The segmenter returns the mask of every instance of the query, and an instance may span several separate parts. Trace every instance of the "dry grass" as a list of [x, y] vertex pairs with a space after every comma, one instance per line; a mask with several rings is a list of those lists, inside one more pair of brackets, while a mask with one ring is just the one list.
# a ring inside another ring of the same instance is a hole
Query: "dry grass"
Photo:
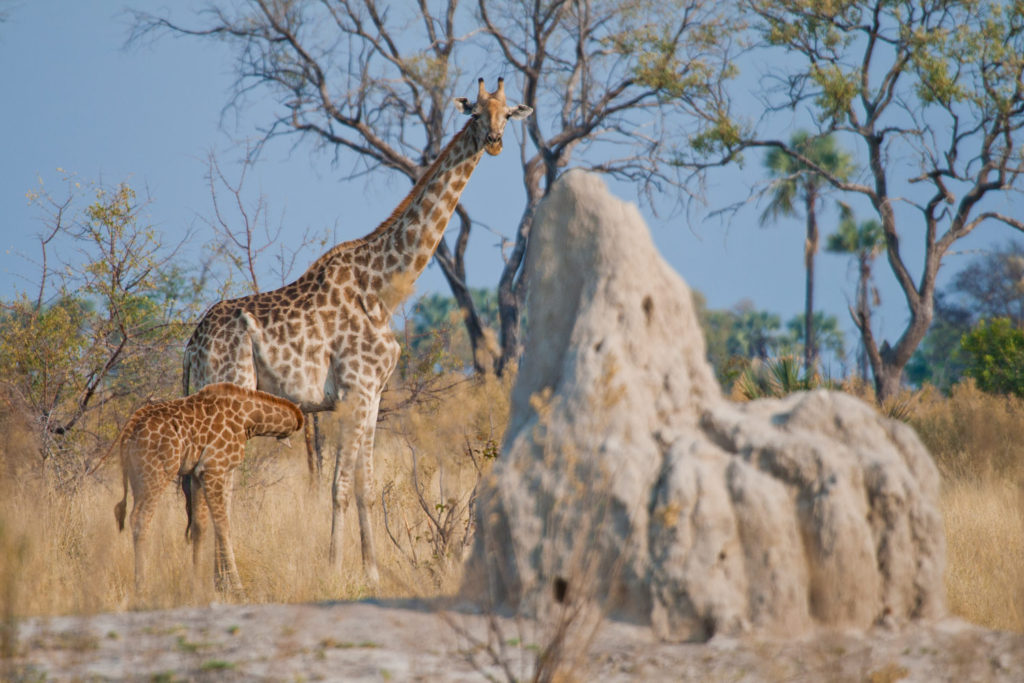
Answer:
[[1021, 426], [1024, 422], [1024, 400], [1016, 397], [987, 394], [978, 389], [971, 379], [955, 386], [948, 398], [929, 388], [919, 394], [915, 401], [910, 420], [933, 455], [946, 482], [971, 481], [977, 483], [996, 481], [1019, 480], [1024, 473], [1024, 443], [1021, 438]]
[[1024, 632], [1024, 495], [1020, 487], [1012, 483], [992, 481], [981, 485], [972, 483], [948, 483], [943, 493], [943, 508], [948, 544], [948, 564], [946, 581], [949, 607], [952, 612], [968, 620], [991, 628]]
[[986, 627], [1024, 632], [1024, 456], [1024, 441], [1021, 437], [1021, 428], [1024, 423], [1024, 402], [1020, 398], [985, 394], [969, 381], [956, 386], [948, 398], [932, 390], [925, 390], [914, 399], [910, 421], [934, 457], [942, 476], [942, 504], [947, 540], [947, 566], [946, 585], [950, 611], [968, 620]]
[[[236, 480], [232, 522], [239, 570], [250, 602], [292, 602], [377, 597], [450, 594], [460, 582], [473, 486], [495, 452], [508, 416], [508, 385], [494, 381], [459, 383], [440, 403], [392, 412], [377, 434], [374, 522], [383, 583], [376, 590], [367, 584], [362, 573], [354, 504], [347, 515], [344, 574], [327, 573], [330, 493], [328, 477], [310, 489], [301, 438], [293, 437], [290, 448], [270, 439], [256, 439]], [[198, 579], [194, 582], [181, 495], [169, 488], [155, 521], [153, 579], [159, 589], [143, 595], [134, 595], [132, 546], [129, 533], [117, 534], [111, 509], [120, 496], [120, 469], [112, 462], [76, 491], [62, 492], [32, 469], [32, 443], [23, 433], [5, 429], [0, 444], [0, 630], [0, 651], [17, 616], [63, 614], [200, 604], [226, 599], [212, 592], [212, 540]], [[948, 399], [928, 390], [910, 400], [910, 420], [935, 457], [943, 477], [943, 505], [948, 543], [947, 591], [952, 612], [987, 627], [1024, 632], [1024, 440], [1019, 436], [1024, 419], [1024, 401], [987, 395], [964, 383]], [[386, 488], [391, 540], [385, 526], [380, 493]], [[333, 437], [326, 419], [328, 454]]]
[[[461, 575], [461, 537], [451, 540], [448, 557], [438, 555], [434, 529], [424, 510], [455, 509], [449, 519], [452, 528], [467, 530], [469, 497], [477, 479], [477, 466], [486, 467], [506, 422], [508, 387], [496, 380], [461, 382], [439, 404], [418, 406], [391, 415], [378, 431], [375, 459], [375, 501], [371, 510], [382, 577], [376, 590], [363, 577], [354, 503], [347, 510], [344, 552], [346, 571], [337, 576], [326, 571], [330, 531], [330, 467], [318, 484], [310, 486], [301, 434], [292, 437], [290, 446], [272, 439], [254, 439], [249, 445], [246, 460], [236, 474], [232, 510], [232, 532], [237, 562], [248, 602], [289, 602], [398, 596], [430, 596], [454, 591]], [[212, 533], [204, 551], [203, 565], [194, 581], [190, 546], [184, 539], [185, 519], [183, 498], [176, 487], [167, 487], [153, 525], [152, 558], [148, 566], [152, 589], [135, 595], [131, 532], [117, 533], [112, 507], [121, 497], [120, 467], [112, 457], [95, 477], [86, 480], [75, 490], [60, 490], [28, 465], [0, 470], [0, 621], [28, 615], [74, 614], [201, 604], [227, 599], [212, 590]], [[401, 523], [400, 548], [390, 540], [382, 521], [380, 493], [389, 484], [391, 524]], [[29, 439], [6, 440], [5, 462], [31, 463]], [[327, 426], [325, 457], [332, 455], [332, 430]], [[418, 460], [417, 481], [410, 476], [413, 451]]]

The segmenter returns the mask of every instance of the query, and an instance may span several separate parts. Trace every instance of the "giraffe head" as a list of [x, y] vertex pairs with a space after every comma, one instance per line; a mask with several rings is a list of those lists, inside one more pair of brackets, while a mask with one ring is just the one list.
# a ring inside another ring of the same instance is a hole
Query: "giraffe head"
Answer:
[[478, 143], [492, 156], [501, 153], [503, 131], [508, 120], [522, 120], [534, 112], [531, 107], [521, 104], [509, 107], [506, 103], [503, 78], [499, 78], [497, 89], [489, 94], [484, 86], [484, 78], [479, 78], [478, 83], [478, 94], [476, 103], [471, 103], [467, 98], [461, 97], [454, 100], [457, 108], [460, 112], [472, 116], [477, 125], [472, 128], [477, 134]]

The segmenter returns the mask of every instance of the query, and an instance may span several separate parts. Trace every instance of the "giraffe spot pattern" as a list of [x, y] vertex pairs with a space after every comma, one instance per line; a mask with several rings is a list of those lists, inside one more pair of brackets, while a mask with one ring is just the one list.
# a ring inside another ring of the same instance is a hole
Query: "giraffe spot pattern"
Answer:
[[[502, 86], [488, 94], [481, 85], [478, 103], [486, 113], [472, 119], [446, 146], [387, 220], [365, 237], [336, 245], [323, 254], [295, 281], [276, 290], [216, 303], [203, 317], [186, 346], [185, 372], [198, 386], [226, 380], [250, 387], [264, 386], [310, 410], [329, 410], [342, 403], [362, 420], [375, 411], [381, 391], [397, 364], [400, 348], [390, 328], [390, 313], [410, 289], [400, 277], [402, 273], [417, 274], [427, 266], [471, 173], [482, 156], [486, 134], [503, 132], [508, 110]], [[365, 431], [372, 445], [373, 426], [355, 421], [342, 447], [344, 458], [372, 475], [372, 459], [360, 458], [358, 443]], [[347, 492], [352, 469], [340, 473], [339, 489]]]

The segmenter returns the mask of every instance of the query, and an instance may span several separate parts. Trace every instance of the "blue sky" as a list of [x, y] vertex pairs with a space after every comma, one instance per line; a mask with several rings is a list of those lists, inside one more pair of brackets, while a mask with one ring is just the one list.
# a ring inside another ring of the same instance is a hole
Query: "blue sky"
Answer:
[[[9, 18], [0, 27], [0, 92], [6, 93], [0, 123], [0, 298], [32, 287], [39, 268], [30, 261], [39, 255], [35, 236], [43, 227], [42, 214], [27, 203], [26, 192], [38, 189], [40, 180], [59, 196], [63, 169], [84, 181], [127, 182], [152, 198], [145, 215], [170, 244], [190, 227], [196, 231], [191, 258], [212, 236], [203, 220], [213, 214], [206, 174], [206, 156], [215, 150], [227, 175], [233, 175], [247, 136], [254, 136], [258, 116], [243, 118], [223, 113], [232, 81], [232, 55], [218, 44], [183, 38], [166, 38], [137, 47], [123, 48], [129, 29], [123, 2], [30, 1], [5, 4]], [[792, 219], [767, 228], [757, 225], [761, 207], [751, 205], [725, 222], [697, 215], [645, 215], [660, 251], [691, 286], [703, 292], [712, 308], [728, 308], [744, 298], [787, 319], [803, 310], [802, 219]], [[304, 230], [329, 230], [339, 241], [363, 235], [385, 218], [410, 188], [399, 177], [345, 180], [349, 165], [332, 166], [330, 157], [312, 152], [311, 146], [273, 143], [246, 183], [250, 194], [263, 193], [272, 223], [285, 225], [282, 240], [296, 240]], [[472, 216], [497, 233], [512, 235], [523, 204], [517, 142], [508, 140], [503, 156], [483, 160], [462, 196]], [[850, 332], [848, 348], [856, 347], [846, 309], [856, 276], [849, 259], [822, 253], [818, 259], [817, 307], [839, 317], [842, 327]], [[708, 189], [709, 209], [719, 208], [745, 197], [751, 184], [764, 179], [760, 158], [751, 156], [744, 170], [712, 175]], [[494, 286], [501, 267], [496, 235], [477, 229], [470, 248], [468, 269], [471, 286]], [[877, 320], [888, 337], [899, 331], [906, 318], [905, 305], [883, 261], [876, 266], [883, 304]], [[959, 251], [983, 249], [1012, 237], [1010, 231], [992, 225], [957, 247]], [[417, 282], [417, 292], [448, 291], [436, 264]], [[943, 271], [946, 278], [968, 263], [962, 254], [948, 258]], [[616, 182], [611, 190], [623, 199], [636, 200], [635, 188]], [[158, 12], [167, 2], [133, 2], [130, 7]], [[835, 213], [828, 211], [821, 222], [824, 235], [834, 230]], [[779, 135], [787, 138], [796, 122], [781, 121]], [[316, 254], [301, 256], [296, 275]], [[500, 73], [480, 73], [490, 82]], [[466, 93], [472, 96], [473, 82], [465, 83]], [[454, 112], [448, 128], [455, 130]]]

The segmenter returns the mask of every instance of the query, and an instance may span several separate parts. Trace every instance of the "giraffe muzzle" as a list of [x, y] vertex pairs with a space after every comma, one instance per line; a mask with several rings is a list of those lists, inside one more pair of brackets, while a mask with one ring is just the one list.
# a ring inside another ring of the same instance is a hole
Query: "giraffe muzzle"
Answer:
[[485, 149], [490, 155], [498, 155], [503, 149], [502, 137], [500, 134], [490, 133], [486, 136]]

